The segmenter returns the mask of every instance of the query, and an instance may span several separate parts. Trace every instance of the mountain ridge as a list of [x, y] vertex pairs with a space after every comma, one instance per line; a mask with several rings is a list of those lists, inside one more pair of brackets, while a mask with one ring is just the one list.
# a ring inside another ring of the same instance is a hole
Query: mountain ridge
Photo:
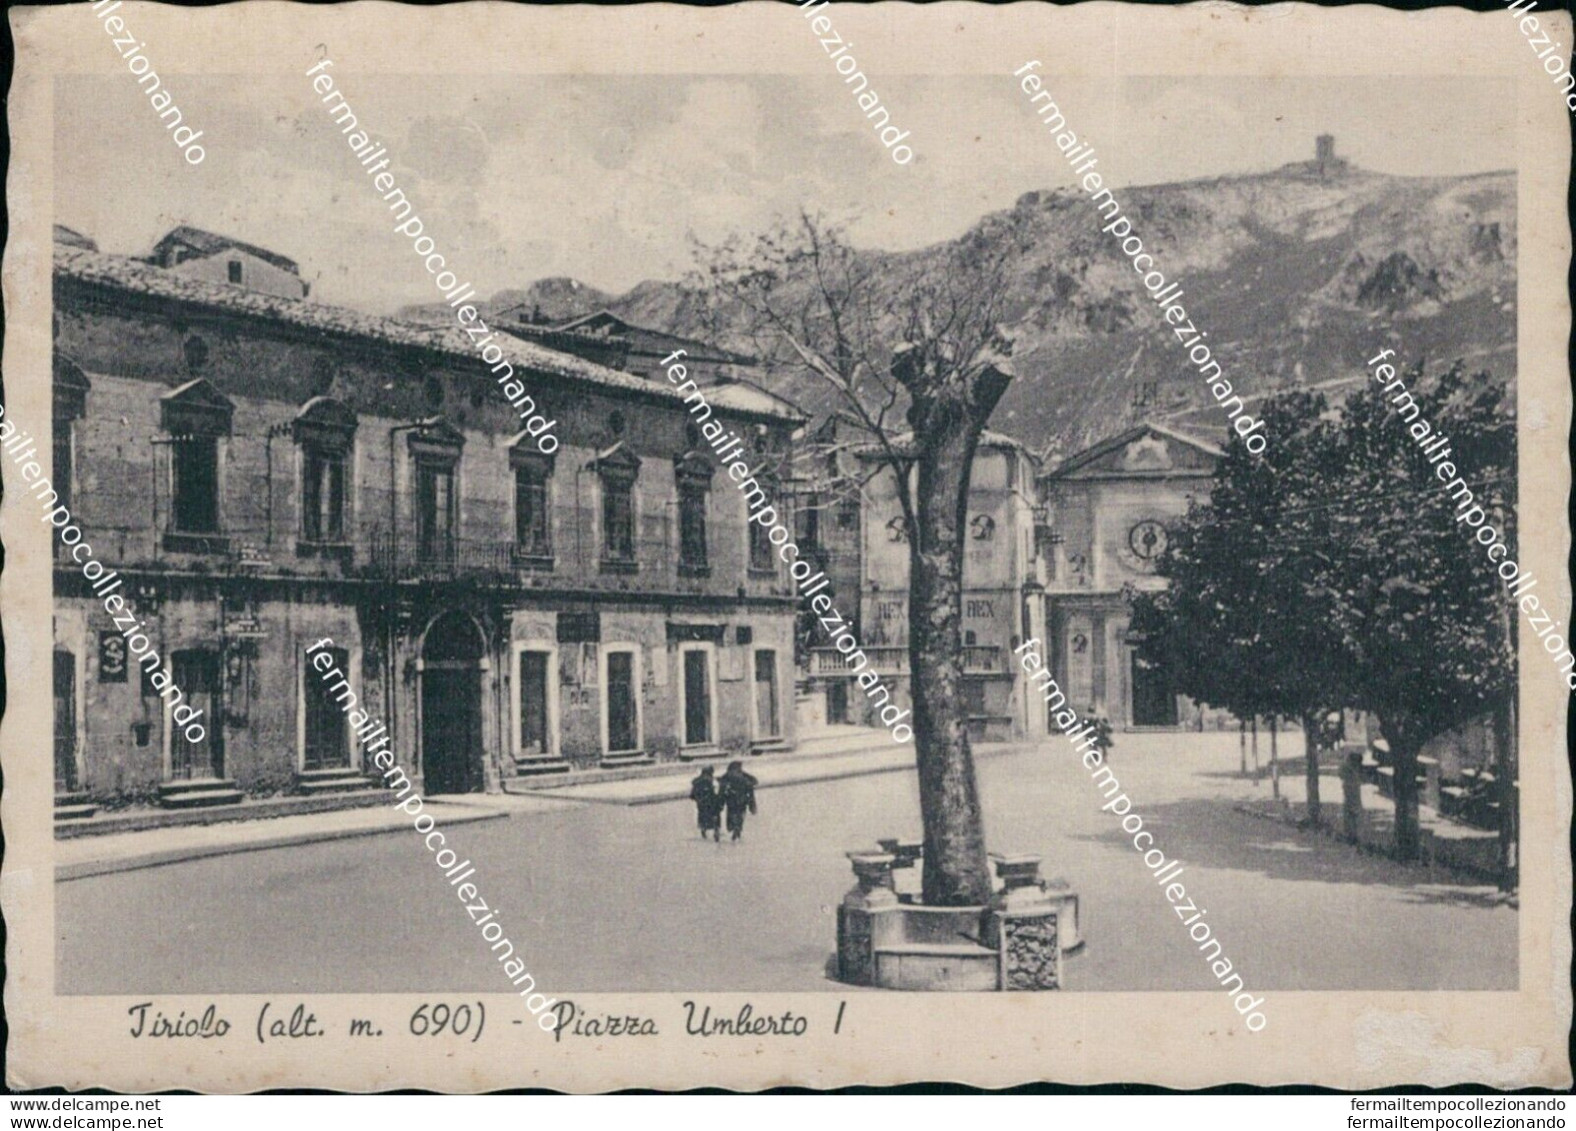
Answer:
[[[1112, 190], [1160, 271], [1183, 287], [1185, 304], [1232, 384], [1250, 405], [1268, 394], [1316, 384], [1338, 388], [1377, 349], [1390, 344], [1410, 359], [1465, 360], [1504, 381], [1512, 377], [1515, 359], [1516, 251], [1515, 173], [1507, 171], [1413, 177], [1373, 172], [1338, 161], [1295, 162], [1277, 169]], [[1026, 250], [1013, 264], [1006, 304], [1016, 337], [1014, 381], [989, 424], [1041, 450], [1064, 455], [1148, 418], [1218, 441], [1225, 421], [1115, 240], [1100, 230], [1105, 221], [1079, 188], [1065, 186], [1022, 193], [1011, 208], [986, 213], [958, 240], [906, 252], [859, 249], [876, 263], [923, 263], [963, 240], [1023, 239]], [[488, 316], [525, 303], [553, 323], [605, 309], [635, 324], [692, 337], [709, 337], [699, 296], [680, 281], [646, 280], [617, 295], [559, 275], [503, 291], [477, 306]], [[824, 385], [802, 374], [773, 374], [773, 387], [816, 414], [836, 407]], [[423, 321], [451, 316], [441, 304], [402, 308], [399, 317]], [[750, 353], [750, 343], [724, 333], [716, 343]]]

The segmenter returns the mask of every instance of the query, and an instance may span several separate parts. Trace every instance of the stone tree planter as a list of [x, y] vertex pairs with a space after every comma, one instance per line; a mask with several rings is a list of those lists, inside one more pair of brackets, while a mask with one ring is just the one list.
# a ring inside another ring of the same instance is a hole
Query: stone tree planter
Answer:
[[882, 841], [883, 852], [868, 850], [847, 852], [857, 882], [837, 908], [838, 977], [848, 983], [892, 989], [974, 991], [1059, 989], [1062, 953], [1069, 948], [1069, 929], [1076, 939], [1077, 894], [1065, 885], [1047, 885], [1039, 876], [1040, 856], [993, 856], [1003, 886], [988, 906], [930, 907], [923, 904], [917, 891], [898, 893], [896, 875], [911, 877], [920, 854], [920, 843], [891, 838]]
[[1004, 990], [1052, 990], [1060, 987], [1063, 946], [1060, 925], [1061, 901], [1052, 901], [1039, 874], [1041, 857], [1025, 854], [991, 856], [1004, 885], [994, 898], [984, 917], [984, 943], [998, 953], [1000, 987]]
[[875, 951], [878, 943], [887, 941], [893, 933], [888, 915], [900, 906], [892, 884], [893, 856], [884, 852], [847, 852], [857, 881], [855, 887], [845, 894], [837, 912], [838, 975], [841, 980], [858, 985], [874, 985]]

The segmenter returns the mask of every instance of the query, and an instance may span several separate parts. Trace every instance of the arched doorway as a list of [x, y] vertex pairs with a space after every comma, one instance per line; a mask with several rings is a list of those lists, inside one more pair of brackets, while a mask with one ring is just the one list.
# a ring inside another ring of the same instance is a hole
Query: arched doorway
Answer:
[[479, 792], [484, 788], [481, 713], [481, 674], [485, 656], [483, 637], [474, 622], [462, 612], [450, 611], [433, 620], [423, 639], [421, 681], [422, 729], [422, 760], [425, 793]]

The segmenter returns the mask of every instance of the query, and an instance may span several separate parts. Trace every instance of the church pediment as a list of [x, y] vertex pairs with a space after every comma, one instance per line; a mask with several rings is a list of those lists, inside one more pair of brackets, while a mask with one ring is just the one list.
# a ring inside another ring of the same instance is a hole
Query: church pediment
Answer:
[[1110, 478], [1147, 478], [1210, 473], [1222, 452], [1215, 446], [1156, 425], [1146, 424], [1129, 430], [1071, 457], [1052, 473], [1051, 478], [1074, 479]]

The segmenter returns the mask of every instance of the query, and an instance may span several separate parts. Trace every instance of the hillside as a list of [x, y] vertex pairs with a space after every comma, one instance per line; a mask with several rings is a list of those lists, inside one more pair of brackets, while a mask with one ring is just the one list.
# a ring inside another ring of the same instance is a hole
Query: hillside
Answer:
[[[1292, 387], [1335, 383], [1361, 374], [1361, 362], [1385, 343], [1398, 344], [1404, 357], [1442, 363], [1459, 356], [1507, 381], [1514, 368], [1516, 279], [1515, 177], [1507, 172], [1458, 177], [1410, 178], [1371, 173], [1340, 163], [1323, 175], [1309, 162], [1266, 173], [1124, 189], [1116, 195], [1161, 271], [1184, 287], [1184, 304], [1237, 389], [1250, 398]], [[1019, 374], [991, 423], [1036, 447], [1070, 452], [1148, 416], [1205, 435], [1218, 434], [1223, 419], [1125, 257], [1100, 229], [1097, 212], [1080, 190], [1028, 192], [1009, 210], [985, 216], [964, 239], [1027, 237], [1028, 251], [1017, 264], [1009, 296], [1018, 334], [1015, 364]], [[544, 316], [563, 319], [605, 307], [633, 322], [682, 334], [706, 336], [694, 298], [678, 283], [647, 281], [616, 297], [565, 279], [549, 279], [493, 297], [489, 311], [523, 303], [539, 305]], [[810, 409], [830, 407], [822, 386], [786, 373], [782, 392]], [[938, 256], [935, 248], [903, 255], [866, 251], [880, 262], [914, 261]], [[402, 317], [423, 317], [428, 308], [407, 308]]]

